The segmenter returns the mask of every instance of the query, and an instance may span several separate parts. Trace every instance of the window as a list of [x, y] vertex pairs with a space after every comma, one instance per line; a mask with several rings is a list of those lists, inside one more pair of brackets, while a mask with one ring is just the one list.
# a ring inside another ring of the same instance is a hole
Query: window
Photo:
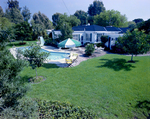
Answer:
[[97, 42], [101, 42], [101, 38], [102, 34], [97, 34]]
[[80, 41], [80, 34], [74, 34], [73, 37], [74, 40], [76, 40]]
[[90, 34], [87, 34], [86, 32], [86, 41], [89, 41], [89, 43], [91, 39], [90, 38]]

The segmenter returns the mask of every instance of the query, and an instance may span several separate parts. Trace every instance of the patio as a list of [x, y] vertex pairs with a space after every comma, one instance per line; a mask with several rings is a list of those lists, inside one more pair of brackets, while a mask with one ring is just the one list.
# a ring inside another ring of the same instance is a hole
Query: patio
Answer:
[[[99, 51], [95, 50], [93, 54], [91, 56], [87, 56], [83, 55], [85, 54], [84, 50], [85, 52], [85, 47], [81, 47], [73, 49], [60, 49], [50, 46], [43, 46], [42, 48], [49, 51], [65, 52], [70, 53], [74, 53], [78, 54], [78, 59], [77, 57], [76, 62], [73, 62], [71, 66], [76, 66], [80, 64], [81, 62], [86, 60], [89, 59], [96, 57], [98, 57], [106, 54], [106, 51]], [[55, 64], [60, 67], [68, 67], [68, 65], [65, 60], [66, 59], [61, 59], [63, 60], [51, 61], [53, 60], [49, 60], [45, 63], [50, 63]]]

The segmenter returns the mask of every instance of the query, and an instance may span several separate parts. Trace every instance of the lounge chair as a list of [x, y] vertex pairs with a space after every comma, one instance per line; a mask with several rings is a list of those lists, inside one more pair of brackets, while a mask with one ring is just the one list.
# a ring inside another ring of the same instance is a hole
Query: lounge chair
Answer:
[[67, 64], [72, 64], [72, 59], [65, 59]]
[[66, 59], [66, 63], [69, 64], [68, 67], [72, 67], [74, 63], [74, 62], [78, 61], [76, 60], [78, 56], [78, 54], [71, 54], [70, 57], [70, 59]]

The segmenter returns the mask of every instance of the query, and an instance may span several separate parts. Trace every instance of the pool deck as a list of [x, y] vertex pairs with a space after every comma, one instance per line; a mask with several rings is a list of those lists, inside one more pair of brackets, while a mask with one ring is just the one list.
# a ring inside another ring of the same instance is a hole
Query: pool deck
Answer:
[[[51, 51], [64, 52], [69, 53], [73, 53], [78, 54], [78, 57], [75, 62], [72, 63], [71, 66], [72, 67], [79, 65], [81, 62], [95, 57], [101, 56], [106, 54], [106, 52], [104, 51], [99, 51], [95, 50], [92, 56], [86, 57], [84, 56], [85, 52], [85, 48], [83, 47], [78, 48], [74, 50], [66, 49], [60, 49], [50, 46], [44, 46], [41, 48], [49, 51]], [[46, 63], [50, 63], [55, 64], [60, 67], [66, 67], [70, 66], [66, 63], [65, 58], [64, 59], [58, 60], [47, 60]]]
[[[60, 49], [50, 46], [44, 46], [40, 48], [47, 50], [48, 51], [58, 52], [73, 53], [78, 54], [78, 57], [75, 62], [72, 63], [71, 66], [72, 67], [79, 65], [81, 62], [95, 57], [101, 56], [106, 54], [106, 52], [104, 51], [99, 51], [95, 50], [93, 54], [91, 55], [93, 56], [86, 57], [84, 56], [85, 52], [85, 48], [83, 47], [77, 48], [73, 50], [67, 49]], [[70, 66], [66, 63], [65, 58], [64, 59], [56, 60], [46, 60], [45, 63], [48, 63], [55, 64], [60, 67], [66, 67]], [[12, 55], [16, 58], [16, 48], [10, 48], [10, 51]]]

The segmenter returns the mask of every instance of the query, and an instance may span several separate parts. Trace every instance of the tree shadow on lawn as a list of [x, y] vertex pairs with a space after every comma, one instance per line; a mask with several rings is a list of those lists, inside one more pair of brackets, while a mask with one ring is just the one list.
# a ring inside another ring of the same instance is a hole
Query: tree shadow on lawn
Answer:
[[29, 81], [32, 77], [33, 79], [33, 77], [26, 75], [21, 77], [22, 81], [22, 83], [29, 83]]
[[[148, 112], [150, 111], [150, 101], [146, 100], [142, 101], [137, 101], [137, 106], [136, 104], [135, 108], [144, 109]], [[147, 116], [147, 119], [150, 119], [150, 113], [148, 114], [149, 116]]]
[[51, 68], [60, 68], [55, 64], [45, 63], [41, 66], [44, 68], [50, 69]]
[[[97, 67], [100, 68], [105, 67], [110, 68], [116, 71], [125, 70], [125, 71], [129, 71], [133, 68], [135, 68], [135, 66], [134, 66], [129, 63], [124, 59], [116, 58], [115, 58], [111, 60], [107, 59], [100, 59], [100, 60], [105, 62], [101, 62], [105, 64], [102, 65]], [[137, 62], [139, 61], [134, 61]]]

